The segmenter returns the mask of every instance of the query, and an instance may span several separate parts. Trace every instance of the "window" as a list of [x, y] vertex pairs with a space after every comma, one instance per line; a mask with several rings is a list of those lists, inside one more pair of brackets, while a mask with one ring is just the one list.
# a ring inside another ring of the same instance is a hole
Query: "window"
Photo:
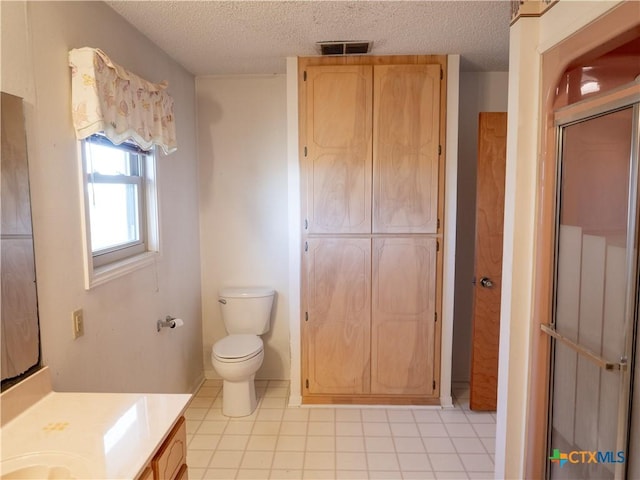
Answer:
[[145, 152], [134, 144], [126, 143], [115, 145], [101, 135], [92, 135], [81, 142], [82, 148], [82, 165], [85, 200], [85, 230], [87, 249], [87, 288], [137, 267], [140, 262], [146, 265], [150, 253], [157, 251], [157, 222], [154, 214], [156, 203], [154, 183], [155, 161], [153, 152]]

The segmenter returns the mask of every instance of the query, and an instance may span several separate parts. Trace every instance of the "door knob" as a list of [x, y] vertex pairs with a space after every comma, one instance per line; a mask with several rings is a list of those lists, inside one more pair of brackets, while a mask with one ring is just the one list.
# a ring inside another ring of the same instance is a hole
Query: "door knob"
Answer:
[[493, 282], [487, 277], [482, 277], [480, 281], [481, 286], [485, 288], [490, 288], [493, 286]]

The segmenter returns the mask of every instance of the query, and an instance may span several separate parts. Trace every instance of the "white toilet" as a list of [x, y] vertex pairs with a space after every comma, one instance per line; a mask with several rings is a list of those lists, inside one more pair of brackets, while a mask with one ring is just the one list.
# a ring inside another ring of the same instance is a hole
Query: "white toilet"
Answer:
[[255, 374], [262, 364], [264, 356], [263, 341], [259, 336], [270, 330], [270, 319], [275, 290], [268, 288], [226, 288], [219, 291], [219, 301], [221, 308], [223, 321], [228, 335], [215, 343], [212, 348], [211, 358], [213, 367], [223, 380], [223, 415], [231, 417], [249, 416], [257, 406], [254, 381]]

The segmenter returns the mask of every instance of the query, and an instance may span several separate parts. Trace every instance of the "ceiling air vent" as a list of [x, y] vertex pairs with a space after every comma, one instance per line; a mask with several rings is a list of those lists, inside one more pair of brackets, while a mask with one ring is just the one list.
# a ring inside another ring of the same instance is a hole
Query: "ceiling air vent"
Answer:
[[362, 55], [370, 52], [372, 44], [370, 41], [325, 41], [316, 43], [320, 48], [322, 55]]

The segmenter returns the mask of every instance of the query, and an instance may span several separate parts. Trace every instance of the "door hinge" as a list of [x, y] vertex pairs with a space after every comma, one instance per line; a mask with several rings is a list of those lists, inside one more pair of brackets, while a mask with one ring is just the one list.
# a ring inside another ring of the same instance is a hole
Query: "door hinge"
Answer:
[[305, 241], [305, 245], [304, 250], [306, 252], [308, 252], [308, 243], [309, 242]]
[[436, 251], [439, 251], [439, 241], [436, 241]]
[[437, 229], [440, 229], [440, 220], [438, 217], [437, 222]]
[[308, 219], [305, 218], [304, 221], [304, 229], [307, 230], [308, 230]]
[[308, 312], [305, 312], [305, 322], [308, 322], [309, 317]]
[[443, 80], [443, 70], [444, 69], [440, 68], [440, 79]]
[[305, 381], [305, 386], [308, 390], [309, 386], [309, 381], [307, 378]]
[[307, 73], [305, 70], [303, 73], [303, 81], [307, 81]]
[[442, 153], [442, 149], [441, 145], [438, 145], [438, 155], [440, 156]]
[[437, 312], [434, 312], [434, 320], [436, 323], [438, 319], [438, 315]]
[[304, 149], [304, 156], [307, 157], [307, 146], [305, 146]]
[[434, 379], [432, 386], [433, 384], [433, 390], [436, 390], [436, 382]]

